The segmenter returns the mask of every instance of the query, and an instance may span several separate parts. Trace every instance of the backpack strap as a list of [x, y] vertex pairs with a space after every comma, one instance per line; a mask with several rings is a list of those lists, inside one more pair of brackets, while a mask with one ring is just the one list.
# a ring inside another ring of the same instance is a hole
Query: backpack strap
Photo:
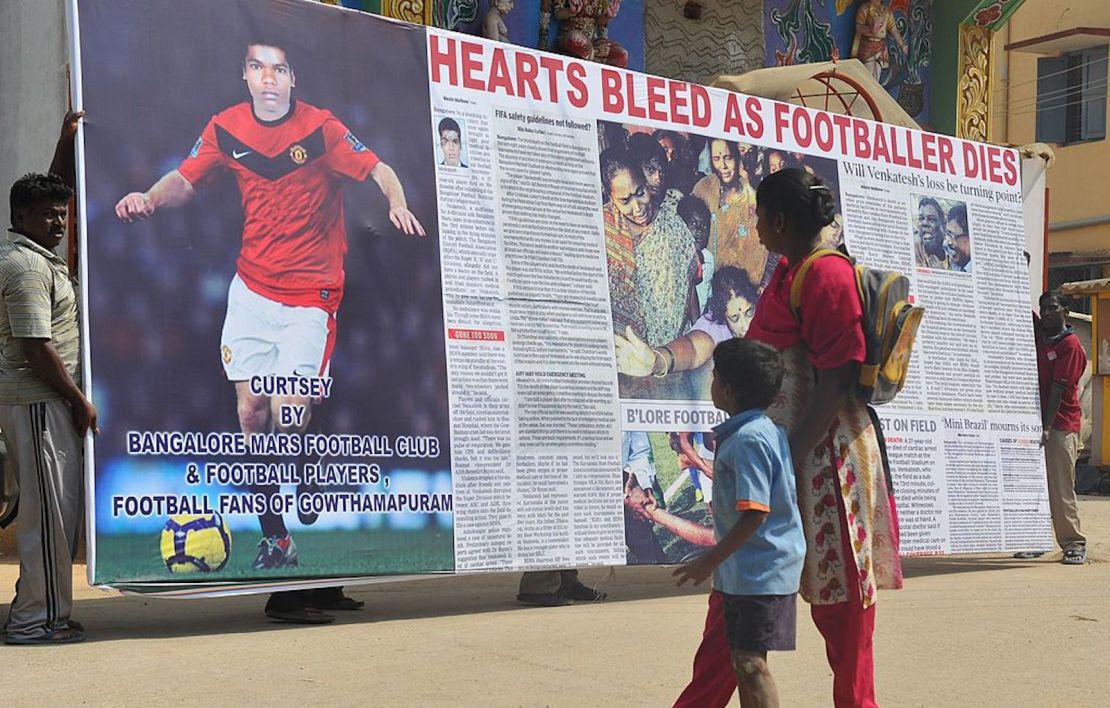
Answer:
[[802, 288], [805, 276], [816, 260], [822, 257], [831, 255], [840, 257], [854, 264], [851, 258], [838, 250], [826, 248], [817, 248], [804, 258], [792, 282], [790, 292], [790, 307], [796, 318], [800, 318], [800, 309], [802, 294]]

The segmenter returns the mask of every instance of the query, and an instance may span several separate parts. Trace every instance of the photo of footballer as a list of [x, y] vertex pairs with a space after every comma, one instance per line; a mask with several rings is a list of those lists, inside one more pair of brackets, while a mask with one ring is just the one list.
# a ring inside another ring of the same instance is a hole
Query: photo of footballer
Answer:
[[468, 168], [465, 160], [467, 150], [460, 121], [450, 117], [445, 117], [439, 121], [437, 128], [439, 139], [440, 156], [439, 164], [447, 167]]
[[[389, 217], [395, 228], [408, 235], [425, 236], [424, 228], [407, 207], [403, 188], [395, 172], [329, 112], [292, 98], [296, 77], [284, 47], [259, 41], [246, 44], [243, 74], [251, 100], [229, 107], [212, 118], [180, 167], [165, 174], [148, 191], [127, 193], [117, 204], [114, 212], [125, 223], [152, 217], [160, 208], [181, 206], [193, 198], [197, 189], [217, 171], [231, 170], [242, 194], [244, 212], [243, 243], [229, 292], [220, 350], [225, 372], [236, 388], [238, 419], [244, 434], [303, 433], [308, 427], [313, 398], [303, 395], [266, 395], [257, 393], [256, 377], [327, 377], [343, 286], [346, 239], [339, 177], [375, 181], [389, 202]], [[263, 535], [253, 567], [260, 570], [298, 564], [297, 550], [280, 514], [268, 511], [259, 517]], [[278, 423], [280, 409], [293, 405], [303, 412], [294, 422]], [[251, 490], [273, 494], [269, 485]]]
[[[125, 430], [239, 431], [246, 440], [360, 435], [384, 442], [372, 454], [308, 452], [300, 443], [274, 451], [251, 450], [222, 460], [264, 465], [272, 472], [235, 487], [189, 490], [277, 501], [229, 515], [237, 541], [224, 575], [241, 579], [445, 570], [454, 566], [450, 513], [364, 514], [302, 503], [331, 493], [424, 494], [450, 487], [445, 358], [441, 336], [442, 316], [434, 179], [436, 153], [405, 130], [427, 118], [428, 98], [408, 89], [428, 81], [422, 36], [370, 17], [288, 0], [265, 2], [202, 0], [186, 6], [134, 6], [132, 23], [163, 35], [138, 41], [115, 22], [98, 26], [97, 7], [82, 8], [85, 60], [103, 59], [107, 75], [126, 73], [123, 83], [86, 81], [85, 105], [98, 114], [86, 131], [90, 292], [91, 346], [97, 386], [118, 403], [117, 430], [98, 443], [96, 479], [100, 489], [134, 485], [137, 460], [119, 448]], [[98, 546], [109, 576], [165, 577], [157, 567], [131, 570], [123, 538], [163, 519], [121, 521], [101, 512], [98, 502]], [[182, 466], [158, 457], [144, 459], [143, 486], [167, 490], [187, 487]], [[361, 479], [305, 475], [305, 469], [373, 462]], [[395, 457], [400, 439], [435, 440], [417, 460]], [[368, 22], [384, 41], [368, 43], [345, 40]], [[159, 55], [168, 52], [189, 58], [157, 69]], [[136, 362], [125, 342], [156, 355]], [[389, 63], [391, 72], [367, 72], [366, 67]], [[202, 40], [179, 32], [188, 26], [205, 35]], [[131, 122], [136, 105], [148, 120]], [[252, 535], [243, 524], [257, 516]]]

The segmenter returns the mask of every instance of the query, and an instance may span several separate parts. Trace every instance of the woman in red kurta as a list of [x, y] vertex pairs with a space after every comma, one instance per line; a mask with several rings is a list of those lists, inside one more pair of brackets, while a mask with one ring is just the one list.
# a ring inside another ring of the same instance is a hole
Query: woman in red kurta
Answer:
[[[783, 354], [786, 374], [780, 395], [766, 413], [788, 430], [797, 478], [798, 501], [808, 545], [800, 590], [824, 639], [833, 676], [835, 706], [869, 707], [875, 704], [872, 650], [877, 588], [899, 588], [902, 583], [896, 522], [876, 434], [865, 405], [855, 397], [854, 388], [865, 352], [861, 304], [851, 263], [836, 257], [818, 258], [809, 269], [802, 286], [800, 312], [790, 308], [790, 291], [798, 265], [821, 244], [820, 230], [835, 219], [835, 201], [828, 187], [815, 175], [789, 168], [764, 178], [757, 192], [757, 233], [766, 250], [783, 256], [760, 300], [746, 336], [771, 344]], [[732, 698], [722, 610], [711, 605], [703, 641], [695, 661], [694, 679], [675, 705], [724, 706]], [[718, 669], [718, 655], [726, 659]]]

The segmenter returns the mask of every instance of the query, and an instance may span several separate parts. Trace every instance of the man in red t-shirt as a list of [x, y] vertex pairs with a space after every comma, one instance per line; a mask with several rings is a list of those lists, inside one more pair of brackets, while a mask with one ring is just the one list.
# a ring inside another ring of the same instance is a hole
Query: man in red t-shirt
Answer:
[[1064, 551], [1063, 563], [1081, 565], [1086, 560], [1086, 540], [1080, 531], [1075, 490], [1075, 465], [1078, 451], [1081, 413], [1078, 397], [1078, 383], [1086, 368], [1087, 356], [1078, 338], [1065, 321], [1069, 310], [1067, 297], [1057, 292], [1045, 292], [1039, 300], [1040, 320], [1037, 342], [1038, 377], [1042, 414], [1042, 444], [1045, 449], [1050, 508], [1056, 540]]
[[[221, 356], [228, 379], [236, 384], [239, 424], [245, 434], [303, 433], [308, 424], [315, 392], [329, 385], [329, 363], [336, 334], [335, 317], [344, 291], [346, 240], [341, 179], [374, 180], [389, 202], [389, 218], [396, 228], [408, 235], [425, 236], [423, 227], [408, 208], [398, 175], [330, 112], [297, 100], [291, 95], [297, 78], [283, 48], [272, 44], [247, 44], [242, 77], [252, 97], [213, 116], [181, 165], [163, 176], [148, 191], [129, 193], [116, 204], [116, 215], [125, 222], [147, 219], [160, 208], [182, 206], [221, 172], [230, 171], [239, 183], [244, 214], [242, 245], [228, 297], [228, 307], [221, 338]], [[280, 514], [269, 511], [259, 516], [263, 534], [254, 568], [273, 569], [298, 565], [297, 550]], [[296, 423], [281, 420], [282, 408], [301, 413]], [[312, 386], [289, 383], [293, 379], [315, 379]], [[268, 495], [276, 488], [253, 489]]]

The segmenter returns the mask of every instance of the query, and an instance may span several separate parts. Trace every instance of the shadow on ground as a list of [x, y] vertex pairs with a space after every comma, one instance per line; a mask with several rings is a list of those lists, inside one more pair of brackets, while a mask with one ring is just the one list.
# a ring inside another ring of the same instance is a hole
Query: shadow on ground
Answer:
[[[89, 597], [85, 596], [76, 601], [73, 616], [86, 625], [89, 642], [279, 631], [314, 631], [317, 627], [274, 622], [265, 617], [263, 610], [267, 595], [261, 594], [219, 598], [177, 599], [111, 594]], [[362, 611], [336, 613], [336, 625], [418, 620], [507, 611], [547, 613], [578, 612], [589, 608], [589, 603], [557, 608], [537, 608], [522, 605], [515, 600], [520, 573], [465, 575], [346, 587], [346, 593], [367, 603]], [[582, 581], [610, 593], [606, 603], [633, 602], [675, 595], [695, 595], [707, 592], [708, 588], [674, 588], [668, 567], [617, 568], [611, 578], [605, 569], [582, 570]], [[7, 606], [1, 606], [0, 616], [7, 616]]]
[[[201, 599], [176, 599], [110, 594], [89, 597], [87, 588], [76, 602], [73, 616], [87, 625], [89, 642], [279, 631], [314, 631], [316, 627], [273, 622], [262, 613], [267, 594]], [[346, 593], [367, 603], [362, 611], [336, 613], [336, 625], [419, 620], [495, 612], [575, 613], [589, 609], [589, 604], [560, 608], [535, 608], [522, 605], [515, 600], [520, 573], [501, 573], [466, 576], [431, 577], [427, 579], [347, 586]], [[709, 588], [675, 588], [671, 579], [672, 568], [662, 567], [616, 568], [612, 576], [604, 569], [583, 570], [582, 580], [609, 593], [606, 604], [649, 600], [667, 596], [704, 594]], [[906, 578], [1027, 568], [1035, 564], [1055, 564], [1061, 555], [1057, 552], [1032, 561], [1020, 561], [1007, 556], [961, 556], [905, 558], [903, 564]], [[0, 611], [6, 617], [7, 606]]]
[[903, 571], [906, 578], [920, 577], [961, 573], [1009, 570], [1027, 568], [1035, 564], [1058, 563], [1062, 555], [1059, 551], [1029, 560], [1014, 559], [1011, 554], [1000, 556], [996, 554], [991, 555], [917, 557], [903, 558]]
[[[89, 641], [103, 641], [281, 631], [314, 631], [315, 627], [272, 622], [263, 615], [266, 594], [188, 600], [107, 594], [78, 600], [73, 615], [87, 625]], [[496, 612], [577, 613], [590, 608], [582, 603], [566, 608], [535, 608], [521, 605], [515, 601], [519, 572], [435, 578], [346, 587], [348, 594], [367, 603], [362, 611], [336, 613], [336, 624], [372, 624], [380, 622], [411, 621]], [[582, 580], [609, 593], [606, 604], [649, 600], [667, 596], [704, 594], [709, 588], [674, 588], [669, 567], [617, 568], [611, 578], [605, 569], [583, 570]], [[906, 578], [1027, 568], [1034, 564], [1056, 564], [1058, 552], [1032, 561], [1019, 561], [1006, 556], [921, 557], [903, 559]]]

